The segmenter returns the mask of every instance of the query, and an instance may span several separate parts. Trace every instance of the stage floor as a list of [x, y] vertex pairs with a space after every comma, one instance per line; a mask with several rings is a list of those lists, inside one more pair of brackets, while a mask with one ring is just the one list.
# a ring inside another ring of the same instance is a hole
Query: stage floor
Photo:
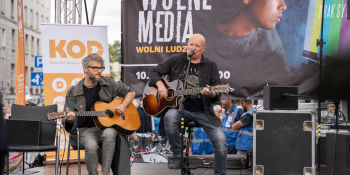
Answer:
[[[131, 174], [134, 175], [146, 175], [150, 174], [155, 175], [178, 175], [181, 173], [180, 170], [176, 170], [168, 169], [167, 164], [163, 164], [159, 163], [158, 164], [148, 163], [134, 163], [131, 168]], [[24, 174], [45, 175], [53, 175], [54, 173], [54, 165], [47, 165], [43, 167], [38, 167], [26, 170]], [[214, 174], [213, 169], [211, 168], [198, 168], [190, 171], [195, 175], [210, 175]], [[247, 170], [231, 169], [227, 169], [227, 175], [252, 175], [251, 171]], [[78, 168], [77, 164], [71, 164], [69, 170], [69, 175], [77, 175], [77, 166]], [[82, 175], [88, 175], [87, 170], [84, 163], [83, 165], [82, 163], [81, 171], [82, 169]], [[61, 175], [65, 175], [66, 173], [66, 165], [62, 165], [61, 172], [62, 170]], [[99, 167], [99, 172], [100, 170], [100, 165]]]

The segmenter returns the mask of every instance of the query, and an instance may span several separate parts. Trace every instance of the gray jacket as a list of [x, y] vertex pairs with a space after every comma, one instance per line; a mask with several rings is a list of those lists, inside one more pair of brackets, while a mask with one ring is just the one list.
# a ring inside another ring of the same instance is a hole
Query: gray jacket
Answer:
[[[101, 101], [109, 103], [110, 102], [117, 97], [125, 97], [125, 96], [128, 92], [132, 92], [133, 90], [122, 82], [117, 82], [111, 78], [109, 77], [101, 77], [99, 83], [101, 87], [99, 94], [100, 98], [100, 102]], [[67, 107], [68, 107], [70, 111], [85, 111], [86, 109], [86, 103], [85, 98], [83, 92], [83, 85], [84, 79], [82, 79], [78, 84], [71, 87], [68, 91], [66, 96], [65, 103], [64, 111], [66, 111]], [[63, 121], [64, 126], [66, 130], [70, 133], [75, 131], [78, 126], [79, 119], [78, 121], [77, 117], [74, 121], [73, 125], [66, 122], [66, 118], [64, 118]]]

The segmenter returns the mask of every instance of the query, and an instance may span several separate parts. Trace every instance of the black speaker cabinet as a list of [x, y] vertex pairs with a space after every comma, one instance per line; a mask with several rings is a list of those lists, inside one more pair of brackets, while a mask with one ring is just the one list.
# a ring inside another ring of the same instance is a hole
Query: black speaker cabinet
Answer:
[[326, 137], [327, 151], [327, 163], [328, 175], [349, 175], [350, 173], [350, 134], [340, 133], [336, 135], [335, 133], [327, 133]]
[[315, 175], [315, 116], [313, 112], [309, 111], [290, 111], [282, 110], [266, 111], [262, 110], [257, 112], [254, 116], [253, 153], [253, 175], [301, 175], [306, 174]]
[[266, 110], [280, 109], [281, 110], [294, 110], [298, 109], [298, 98], [294, 95], [298, 95], [298, 91], [297, 87], [293, 86], [265, 86], [263, 90], [263, 108]]
[[350, 21], [350, 8], [348, 8], [349, 3], [350, 5], [350, 0], [347, 0], [347, 8], [346, 6], [347, 10], [347, 19], [349, 19]]

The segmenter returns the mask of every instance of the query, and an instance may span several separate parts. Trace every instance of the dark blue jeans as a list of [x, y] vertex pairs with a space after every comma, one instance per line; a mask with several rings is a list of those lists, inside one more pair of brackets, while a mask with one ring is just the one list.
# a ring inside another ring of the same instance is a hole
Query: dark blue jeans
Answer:
[[[202, 127], [209, 137], [214, 146], [214, 157], [215, 161], [214, 164], [215, 170], [215, 175], [221, 175], [226, 174], [226, 160], [227, 156], [226, 137], [221, 127], [214, 126], [207, 116], [206, 112], [192, 112], [185, 110], [184, 113], [185, 121], [196, 121]], [[171, 146], [171, 150], [175, 157], [180, 157], [182, 152], [181, 147], [181, 142], [179, 126], [181, 117], [178, 109], [174, 109], [172, 108], [167, 111], [164, 117], [165, 130]]]

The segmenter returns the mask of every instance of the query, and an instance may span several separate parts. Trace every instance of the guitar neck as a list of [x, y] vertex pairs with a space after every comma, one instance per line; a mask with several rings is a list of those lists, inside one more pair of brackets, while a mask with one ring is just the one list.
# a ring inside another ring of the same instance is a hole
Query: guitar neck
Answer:
[[174, 93], [175, 96], [181, 96], [183, 92], [184, 94], [185, 95], [196, 95], [201, 93], [199, 92], [201, 92], [203, 88], [192, 88], [192, 89], [176, 90]]
[[76, 116], [93, 116], [91, 117], [96, 116], [104, 116], [106, 115], [105, 111], [82, 111], [80, 112], [75, 112]]

